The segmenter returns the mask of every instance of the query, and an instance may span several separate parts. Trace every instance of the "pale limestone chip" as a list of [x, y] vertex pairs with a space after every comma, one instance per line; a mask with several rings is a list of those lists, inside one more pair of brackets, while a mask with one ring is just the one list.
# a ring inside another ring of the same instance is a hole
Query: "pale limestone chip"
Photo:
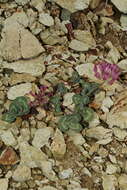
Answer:
[[56, 129], [56, 131], [54, 135], [52, 144], [51, 145], [51, 150], [53, 154], [53, 155], [56, 159], [60, 159], [63, 158], [66, 152], [66, 146], [63, 134], [62, 133], [59, 129]]
[[63, 8], [67, 9], [68, 10], [73, 13], [74, 12], [76, 12], [78, 10], [83, 10], [87, 8], [88, 8], [90, 0], [68, 0], [70, 1], [66, 0], [54, 0], [55, 4], [56, 3]]
[[18, 97], [21, 96], [23, 96], [31, 91], [32, 91], [32, 84], [30, 83], [24, 83], [22, 84], [16, 85], [12, 87], [10, 87], [7, 93], [7, 95], [8, 99], [13, 100]]
[[41, 76], [44, 71], [45, 71], [44, 58], [42, 56], [38, 56], [40, 57], [34, 59], [28, 60], [21, 60], [14, 62], [10, 63], [12, 64], [8, 63], [3, 64], [3, 68], [13, 69], [15, 71], [13, 72], [22, 73], [27, 73], [32, 75], [33, 76]]
[[115, 5], [118, 10], [126, 14], [127, 14], [127, 0], [122, 0], [121, 2], [118, 0], [111, 0], [111, 2]]
[[79, 52], [86, 51], [89, 49], [89, 45], [84, 43], [84, 42], [79, 41], [79, 40], [74, 39], [70, 42], [69, 47], [70, 48], [74, 50]]
[[51, 138], [53, 131], [54, 130], [50, 127], [45, 127], [47, 128], [41, 128], [36, 130], [32, 143], [33, 146], [37, 148], [40, 148], [44, 146], [44, 145], [48, 145], [49, 138]]
[[117, 127], [113, 127], [113, 132], [116, 138], [117, 137], [119, 141], [120, 139], [120, 141], [125, 139], [127, 136], [127, 131], [123, 129], [121, 129]]
[[121, 174], [118, 179], [119, 186], [121, 190], [127, 190], [127, 175], [125, 174]]
[[126, 129], [127, 127], [127, 92], [126, 88], [123, 92], [119, 93], [117, 97], [116, 98], [115, 103], [113, 107], [109, 113], [107, 115], [107, 121], [106, 121], [110, 128], [111, 127], [116, 126], [122, 129]]
[[117, 63], [120, 58], [120, 53], [116, 47], [114, 46], [113, 45], [109, 40], [106, 44], [106, 47], [110, 49], [108, 53], [107, 58], [114, 63]]
[[113, 175], [111, 175], [103, 174], [102, 179], [103, 179], [102, 186], [103, 184], [103, 189], [106, 190], [114, 190], [117, 188], [115, 188], [117, 185], [117, 178]]
[[98, 127], [93, 127], [86, 130], [86, 136], [92, 138], [94, 138], [98, 140], [103, 140], [101, 139], [106, 140], [108, 137], [109, 139], [112, 135], [112, 130], [105, 128], [101, 126], [96, 126]]
[[6, 178], [1, 178], [0, 181], [0, 190], [8, 190], [8, 186], [9, 180]]
[[13, 173], [12, 177], [14, 180], [15, 181], [19, 182], [23, 182], [28, 180], [31, 179], [31, 169], [28, 167], [24, 165], [18, 165], [18, 166]]
[[39, 22], [45, 25], [46, 26], [50, 26], [54, 25], [54, 21], [52, 16], [51, 16], [47, 13], [41, 13], [39, 16]]

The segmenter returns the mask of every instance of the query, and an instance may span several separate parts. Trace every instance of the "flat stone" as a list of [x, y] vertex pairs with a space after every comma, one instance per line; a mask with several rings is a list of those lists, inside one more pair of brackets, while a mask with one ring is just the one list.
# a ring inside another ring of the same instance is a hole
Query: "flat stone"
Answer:
[[[27, 59], [30, 58], [38, 56], [41, 53], [45, 51], [36, 37], [30, 32], [26, 29], [23, 28], [23, 25], [27, 26], [27, 22], [23, 22], [24, 18], [25, 20], [25, 15], [22, 19], [22, 17], [18, 17], [14, 15], [14, 16], [10, 18], [10, 20], [5, 21], [5, 23], [4, 27], [2, 31], [2, 39], [0, 43], [0, 53], [2, 57], [6, 60], [10, 62], [23, 58]], [[21, 23], [21, 24], [18, 23], [22, 22]], [[14, 37], [15, 35], [15, 39]]]
[[19, 5], [24, 5], [28, 3], [29, 3], [30, 0], [15, 0], [15, 2]]
[[47, 127], [45, 128], [37, 129], [34, 136], [32, 143], [33, 146], [37, 148], [41, 148], [45, 145], [48, 145], [49, 138], [52, 136], [53, 129], [49, 127]]
[[64, 8], [70, 11], [71, 12], [75, 12], [79, 10], [83, 10], [87, 8], [88, 8], [90, 0], [68, 0], [70, 1], [66, 0], [54, 0], [54, 2], [55, 2], [60, 6], [63, 8]]
[[86, 136], [92, 138], [94, 138], [98, 140], [107, 139], [107, 138], [112, 136], [112, 130], [105, 128], [101, 126], [96, 126], [98, 127], [93, 127], [86, 130]]
[[44, 60], [42, 56], [39, 57], [34, 59], [28, 60], [23, 60], [12, 62], [11, 64], [9, 63], [5, 63], [3, 64], [3, 68], [13, 69], [14, 71], [15, 72], [20, 73], [24, 73], [31, 74], [33, 76], [41, 76], [45, 70]]
[[20, 149], [21, 163], [19, 164], [25, 165], [31, 168], [35, 168], [36, 167], [41, 166], [41, 164], [42, 162], [47, 160], [47, 157], [41, 150], [29, 145], [27, 142], [22, 142], [21, 144], [20, 142], [20, 147], [19, 151]]
[[18, 165], [18, 166], [14, 172], [13, 173], [12, 177], [15, 181], [19, 182], [23, 182], [29, 180], [31, 177], [31, 169], [29, 167], [22, 165]]
[[37, 188], [39, 189], [37, 190], [58, 190], [56, 188], [49, 185], [46, 186]]
[[5, 145], [10, 146], [14, 146], [18, 143], [17, 142], [14, 136], [11, 131], [7, 130], [8, 131], [4, 131], [0, 132], [1, 134], [0, 133], [0, 138], [1, 138]]
[[28, 82], [32, 82], [36, 80], [36, 77], [35, 77], [30, 74], [22, 73], [24, 74], [12, 73], [10, 77], [10, 79], [9, 83], [12, 85], [16, 85], [18, 83]]
[[118, 0], [111, 0], [111, 2], [115, 5], [118, 10], [126, 14], [127, 14], [127, 0], [122, 0], [121, 2]]
[[23, 58], [28, 59], [26, 58], [31, 58], [37, 56], [41, 53], [45, 51], [43, 47], [41, 45], [36, 37], [31, 33], [27, 30], [26, 29], [22, 29], [20, 33], [20, 36], [21, 40], [20, 38], [21, 49], [21, 53]]
[[63, 134], [62, 133], [59, 129], [57, 129], [54, 135], [53, 141], [51, 145], [51, 150], [53, 154], [53, 155], [56, 159], [60, 159], [64, 157], [64, 155], [66, 152], [66, 146]]
[[122, 14], [120, 18], [120, 22], [123, 30], [126, 31], [127, 31], [127, 15]]
[[50, 26], [54, 25], [54, 21], [52, 16], [51, 16], [47, 13], [41, 13], [39, 16], [39, 22], [46, 26]]
[[16, 85], [12, 87], [11, 86], [7, 93], [7, 95], [8, 99], [13, 100], [17, 97], [22, 96], [23, 96], [28, 93], [32, 90], [32, 84], [30, 83], [25, 83], [17, 85]]
[[111, 164], [107, 164], [106, 173], [109, 174], [113, 174], [117, 172], [117, 167], [115, 165]]
[[74, 30], [74, 34], [75, 38], [76, 39], [82, 42], [87, 46], [85, 47], [89, 49], [90, 48], [94, 48], [96, 45], [96, 43], [91, 33], [89, 32], [91, 31], [83, 30]]
[[70, 42], [69, 47], [70, 48], [76, 51], [81, 52], [79, 51], [83, 52], [81, 51], [87, 51], [89, 48], [90, 47], [86, 44], [78, 40], [74, 39]]
[[15, 151], [10, 147], [8, 147], [4, 150], [3, 150], [0, 156], [0, 164], [3, 165], [13, 165], [17, 163], [18, 161], [19, 163], [19, 158]]
[[120, 140], [124, 140], [127, 136], [127, 131], [123, 129], [121, 129], [117, 127], [113, 127], [113, 132], [115, 136], [116, 137]]
[[59, 178], [61, 179], [65, 179], [69, 178], [73, 176], [73, 171], [70, 167], [69, 169], [64, 170], [59, 173]]
[[127, 175], [125, 174], [121, 174], [118, 179], [120, 190], [127, 190]]
[[6, 178], [1, 178], [0, 181], [0, 190], [8, 190], [8, 186], [9, 180]]
[[75, 93], [67, 93], [64, 95], [63, 106], [64, 106], [68, 107], [72, 105], [73, 103], [72, 97], [73, 97]]
[[108, 175], [104, 174], [102, 178], [103, 180], [102, 185], [104, 190], [115, 190], [115, 188], [117, 185], [117, 178], [113, 175]]

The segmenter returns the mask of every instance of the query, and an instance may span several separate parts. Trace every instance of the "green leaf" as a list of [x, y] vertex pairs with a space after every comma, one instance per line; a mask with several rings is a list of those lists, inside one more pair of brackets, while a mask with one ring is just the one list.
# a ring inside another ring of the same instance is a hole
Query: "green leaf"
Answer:
[[13, 114], [9, 112], [5, 113], [2, 115], [2, 120], [7, 122], [10, 123], [14, 122], [16, 118], [17, 117]]
[[93, 109], [89, 108], [90, 107], [86, 107], [82, 110], [81, 114], [83, 118], [83, 119], [85, 122], [89, 122], [93, 119], [94, 113]]
[[79, 123], [70, 123], [69, 128], [69, 129], [73, 130], [77, 132], [80, 132], [83, 128], [81, 124]]
[[58, 94], [63, 95], [67, 93], [68, 91], [69, 90], [65, 87], [64, 83], [60, 83], [57, 85], [57, 89], [56, 93], [60, 93]]
[[80, 74], [79, 76], [78, 72], [74, 71], [72, 74], [72, 78], [71, 76], [70, 81], [71, 82], [74, 84], [81, 82], [80, 81]]

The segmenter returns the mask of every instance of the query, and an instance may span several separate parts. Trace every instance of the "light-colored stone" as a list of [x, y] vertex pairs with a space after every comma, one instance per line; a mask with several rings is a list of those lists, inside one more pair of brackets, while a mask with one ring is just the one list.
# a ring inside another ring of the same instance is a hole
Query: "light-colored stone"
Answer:
[[31, 58], [37, 56], [41, 53], [44, 52], [44, 48], [41, 45], [36, 37], [31, 33], [27, 30], [26, 29], [22, 29], [20, 32], [20, 37], [21, 51], [22, 57], [26, 59]]
[[120, 18], [120, 22], [121, 24], [122, 30], [127, 31], [127, 15], [122, 14]]
[[63, 8], [64, 8], [70, 11], [71, 12], [76, 12], [78, 10], [83, 10], [87, 8], [88, 8], [90, 0], [69, 0], [71, 1], [65, 0], [54, 0], [54, 2], [55, 2]]
[[99, 4], [101, 1], [102, 0], [91, 0], [90, 3], [90, 7], [91, 9], [95, 9]]
[[74, 50], [79, 52], [86, 51], [89, 49], [89, 45], [85, 44], [85, 43], [75, 39], [74, 39], [70, 42], [69, 47], [70, 48]]
[[0, 131], [1, 134], [0, 135], [1, 140], [3, 141], [5, 145], [10, 146], [14, 146], [18, 143], [17, 142], [14, 136], [11, 131], [7, 130], [8, 131], [1, 131], [3, 132]]
[[21, 143], [20, 144], [20, 149], [21, 163], [19, 164], [25, 165], [31, 168], [37, 167], [42, 165], [41, 164], [42, 162], [47, 160], [47, 157], [41, 150], [29, 145], [27, 142], [23, 142]]
[[104, 98], [104, 100], [102, 102], [101, 108], [103, 111], [104, 112], [109, 112], [109, 108], [114, 104], [111, 98], [109, 97], [108, 97]]
[[116, 166], [112, 164], [108, 164], [106, 169], [106, 173], [109, 174], [113, 174], [117, 172], [117, 167]]
[[69, 169], [64, 170], [60, 172], [59, 173], [59, 178], [61, 179], [65, 179], [69, 178], [73, 176], [73, 171], [70, 167]]
[[18, 165], [18, 166], [14, 172], [12, 177], [13, 179], [14, 180], [18, 182], [23, 182], [29, 180], [31, 177], [31, 169], [29, 167], [22, 165]]
[[[7, 20], [2, 31], [2, 39], [0, 43], [0, 55], [6, 60], [11, 62], [22, 58], [26, 58], [24, 59], [31, 58], [37, 56], [41, 53], [45, 51], [36, 37], [30, 32], [26, 29], [24, 29], [23, 25], [27, 25], [27, 23], [23, 22], [23, 21], [25, 17], [18, 18], [16, 14], [13, 19], [11, 16], [10, 20]], [[21, 21], [21, 25], [20, 23]], [[14, 37], [15, 35], [15, 39]]]
[[71, 141], [73, 141], [73, 142], [76, 146], [81, 145], [83, 145], [85, 142], [85, 140], [81, 134], [71, 130], [67, 132], [69, 133], [68, 134], [69, 136]]
[[49, 185], [46, 186], [37, 188], [39, 189], [37, 190], [58, 190], [56, 188]]
[[86, 130], [86, 136], [92, 138], [94, 138], [98, 140], [107, 139], [107, 138], [112, 136], [112, 130], [105, 128], [101, 126], [97, 126], [97, 127], [90, 128]]
[[116, 126], [122, 129], [126, 129], [127, 127], [127, 91], [125, 88], [124, 91], [120, 92], [117, 96], [115, 100], [115, 104], [114, 105], [110, 111], [107, 115], [107, 119], [106, 121], [108, 125], [112, 128], [114, 126]]
[[116, 137], [120, 140], [124, 140], [127, 136], [127, 131], [123, 129], [121, 129], [117, 127], [113, 127], [113, 132], [115, 136]]
[[13, 69], [15, 71], [13, 72], [22, 73], [27, 73], [32, 75], [33, 76], [41, 76], [42, 74], [45, 70], [45, 66], [43, 62], [44, 62], [44, 58], [41, 56], [39, 57], [34, 59], [28, 60], [22, 60], [10, 63], [5, 63], [3, 66], [3, 68]]
[[37, 79], [33, 76], [29, 74], [23, 73], [24, 74], [12, 73], [10, 77], [10, 79], [9, 83], [12, 85], [14, 85], [18, 83], [28, 82], [32, 82], [36, 80]]
[[0, 181], [0, 190], [8, 190], [8, 186], [9, 180], [6, 178], [1, 178]]
[[63, 134], [62, 133], [59, 129], [56, 129], [56, 131], [54, 135], [53, 141], [51, 145], [51, 150], [55, 158], [59, 159], [63, 158], [65, 153], [66, 153], [66, 146]]
[[30, 0], [15, 0], [15, 2], [19, 5], [24, 5], [28, 3], [29, 3]]
[[7, 93], [7, 95], [8, 99], [13, 100], [17, 97], [22, 96], [23, 96], [28, 93], [32, 90], [32, 84], [30, 83], [25, 83], [17, 85], [16, 85], [12, 87], [11, 86]]
[[90, 48], [94, 48], [96, 44], [96, 43], [93, 37], [92, 38], [92, 33], [91, 35], [90, 31], [84, 30], [74, 30], [74, 34], [75, 38], [76, 39], [84, 43], [88, 49]]
[[102, 178], [103, 180], [103, 184], [102, 182], [103, 188], [105, 190], [114, 190], [117, 188], [115, 188], [117, 185], [117, 178], [113, 175], [108, 175], [104, 174]]
[[121, 2], [118, 0], [111, 0], [111, 2], [115, 5], [118, 10], [126, 14], [127, 14], [127, 0], [122, 0]]
[[54, 21], [52, 16], [51, 16], [47, 13], [41, 13], [39, 16], [39, 22], [45, 25], [46, 26], [50, 26], [54, 25]]
[[119, 178], [118, 177], [118, 181], [120, 189], [121, 190], [127, 190], [127, 175], [125, 174], [121, 174]]
[[53, 131], [53, 129], [49, 127], [45, 127], [47, 128], [37, 129], [37, 131], [35, 133], [34, 140], [33, 138], [32, 144], [34, 147], [39, 148], [43, 147], [44, 145], [48, 145], [49, 138], [51, 138]]
[[107, 49], [109, 49], [109, 51], [107, 55], [107, 59], [116, 64], [120, 58], [121, 57], [120, 53], [116, 47], [112, 45], [114, 44], [111, 43], [111, 41], [108, 41], [106, 44]]
[[75, 93], [67, 93], [64, 95], [63, 106], [64, 106], [68, 107], [72, 105], [73, 104], [73, 100], [72, 99]]
[[125, 73], [127, 70], [127, 59], [122, 59], [124, 60], [121, 60], [118, 64], [118, 65]]

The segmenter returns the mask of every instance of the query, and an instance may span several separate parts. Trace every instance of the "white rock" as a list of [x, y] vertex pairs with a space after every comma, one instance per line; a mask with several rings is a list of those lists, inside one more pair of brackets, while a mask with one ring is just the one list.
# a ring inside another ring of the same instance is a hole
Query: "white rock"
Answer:
[[14, 146], [18, 143], [17, 142], [14, 136], [11, 131], [7, 130], [8, 131], [3, 131], [2, 134], [0, 134], [1, 139], [4, 143], [5, 145], [10, 146]]
[[109, 174], [113, 174], [117, 172], [117, 167], [116, 166], [112, 164], [108, 164], [106, 169], [106, 173]]
[[68, 135], [69, 135], [71, 142], [72, 140], [74, 144], [77, 145], [83, 145], [85, 142], [85, 140], [81, 134], [82, 133], [78, 133], [74, 131], [68, 131]]
[[100, 80], [95, 77], [94, 68], [94, 64], [90, 63], [84, 63], [86, 64], [81, 64], [77, 66], [76, 65], [76, 70], [80, 76], [84, 76], [89, 78], [91, 80], [95, 82], [99, 82], [98, 83], [103, 81], [101, 80]]
[[23, 5], [27, 4], [30, 0], [15, 0], [15, 2], [19, 5]]
[[107, 55], [107, 59], [111, 60], [113, 63], [117, 63], [121, 56], [120, 57], [120, 53], [116, 47], [112, 45], [114, 44], [111, 43], [111, 41], [109, 41], [106, 43], [106, 47], [109, 49], [110, 49]]
[[33, 76], [41, 76], [42, 74], [45, 70], [45, 65], [43, 64], [43, 60], [44, 61], [42, 56], [39, 57], [34, 59], [28, 60], [22, 60], [10, 63], [5, 63], [3, 66], [3, 68], [13, 69], [15, 71], [13, 72], [22, 73], [27, 73], [32, 75]]
[[31, 58], [37, 56], [41, 53], [44, 52], [44, 48], [41, 45], [36, 37], [31, 33], [27, 30], [26, 29], [22, 29], [20, 32], [20, 36], [21, 52], [23, 58], [28, 59], [26, 58]]
[[48, 144], [48, 141], [52, 134], [53, 130], [53, 129], [49, 127], [45, 127], [47, 128], [37, 129], [37, 131], [35, 133], [34, 140], [33, 138], [32, 144], [34, 147], [39, 148], [43, 147], [43, 146]]
[[29, 22], [28, 18], [24, 11], [19, 12], [13, 13], [11, 17], [9, 17], [5, 20], [4, 27], [6, 28], [9, 26], [7, 25], [12, 25], [14, 23], [20, 24], [25, 27], [27, 27]]
[[57, 129], [54, 135], [53, 141], [51, 145], [51, 150], [54, 156], [54, 157], [59, 159], [63, 158], [65, 153], [66, 153], [66, 146], [63, 134], [62, 133], [59, 129]]
[[79, 51], [83, 52], [81, 51], [87, 51], [89, 48], [90, 47], [86, 44], [78, 40], [74, 39], [70, 42], [69, 47], [70, 48], [76, 51], [81, 52]]
[[127, 131], [123, 129], [121, 129], [117, 127], [113, 127], [113, 132], [115, 136], [116, 137], [120, 140], [124, 140], [127, 136]]
[[118, 10], [124, 13], [127, 14], [127, 0], [122, 0], [121, 2], [118, 0], [111, 0], [111, 2], [118, 8], [116, 9], [120, 9]]
[[7, 93], [7, 95], [8, 99], [13, 100], [17, 97], [22, 96], [23, 96], [28, 93], [32, 90], [32, 84], [30, 83], [25, 83], [17, 85], [16, 85], [12, 87], [11, 86]]
[[127, 59], [122, 59], [124, 60], [121, 60], [118, 64], [118, 65], [125, 73], [127, 70]]
[[31, 169], [29, 167], [22, 165], [18, 165], [18, 166], [14, 172], [12, 177], [15, 181], [19, 182], [23, 182], [29, 180], [31, 177]]
[[74, 34], [75, 38], [76, 39], [84, 43], [88, 49], [90, 48], [94, 48], [96, 45], [96, 43], [93, 37], [92, 38], [92, 33], [91, 35], [90, 31], [84, 30], [74, 30]]
[[39, 189], [37, 190], [58, 190], [56, 188], [48, 185], [46, 186], [37, 188]]
[[98, 140], [107, 139], [107, 138], [112, 136], [112, 130], [105, 128], [101, 126], [96, 126], [98, 127], [94, 127], [86, 130], [86, 136], [92, 138], [94, 138]]
[[54, 25], [54, 21], [52, 16], [51, 16], [47, 13], [41, 13], [39, 16], [39, 22], [45, 25], [46, 26], [50, 26]]
[[62, 179], [66, 179], [72, 177], [73, 173], [73, 171], [70, 167], [69, 169], [64, 170], [59, 173], [59, 178]]
[[37, 167], [42, 165], [41, 164], [42, 162], [47, 160], [47, 157], [41, 150], [29, 145], [27, 142], [24, 142], [20, 143], [20, 149], [21, 163], [19, 164], [24, 165], [25, 165], [31, 168]]
[[120, 22], [122, 27], [122, 30], [127, 31], [127, 15], [122, 14], [120, 18]]
[[90, 0], [68, 0], [70, 1], [66, 0], [54, 0], [54, 2], [55, 2], [63, 8], [64, 8], [70, 11], [71, 12], [76, 12], [78, 10], [83, 10], [87, 8], [88, 8]]
[[118, 179], [120, 190], [127, 190], [127, 175], [125, 174], [121, 174]]
[[1, 178], [0, 181], [0, 190], [8, 190], [8, 182], [9, 182], [7, 178]]
[[109, 112], [109, 108], [114, 104], [110, 97], [107, 97], [103, 100], [101, 108], [103, 111], [104, 112]]
[[73, 97], [75, 93], [67, 93], [64, 95], [63, 106], [64, 106], [68, 107], [73, 104], [73, 102], [72, 97]]
[[108, 175], [104, 174], [102, 178], [103, 180], [103, 184], [102, 182], [103, 188], [105, 190], [114, 190], [117, 188], [115, 188], [117, 184], [117, 178], [113, 175]]
[[[17, 22], [16, 23], [15, 20], [10, 24], [6, 24], [2, 31], [2, 39], [0, 43], [0, 53], [3, 58], [8, 61], [14, 61], [23, 58], [28, 59], [26, 58], [31, 58], [37, 56], [41, 53], [45, 51], [36, 37], [30, 32]], [[16, 36], [15, 37], [15, 38], [12, 37]]]

